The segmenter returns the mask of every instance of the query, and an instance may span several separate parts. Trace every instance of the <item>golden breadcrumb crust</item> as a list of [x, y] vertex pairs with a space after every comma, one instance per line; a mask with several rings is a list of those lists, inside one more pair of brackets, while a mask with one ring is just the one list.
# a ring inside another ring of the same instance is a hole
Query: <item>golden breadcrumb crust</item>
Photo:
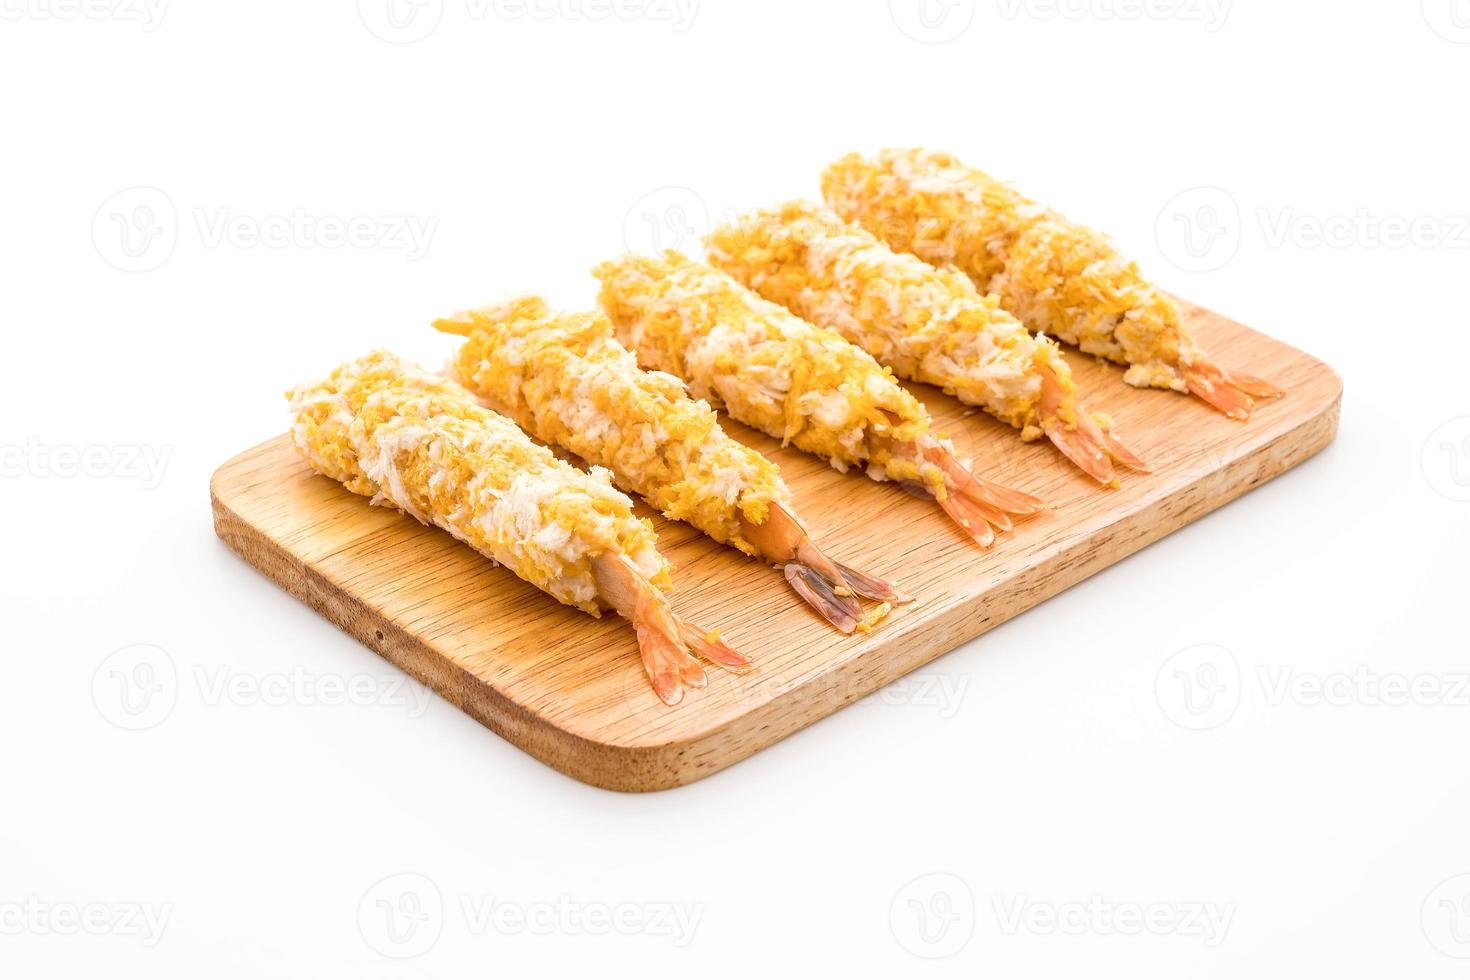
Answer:
[[288, 392], [295, 418], [291, 434], [296, 447], [317, 471], [343, 483], [347, 488], [441, 528], [560, 601], [596, 615], [600, 614], [591, 562], [601, 554], [626, 555], [648, 579], [665, 588], [669, 585], [668, 564], [658, 552], [651, 522], [634, 517], [632, 500], [612, 486], [606, 469], [584, 473], [533, 442], [510, 421], [480, 406], [464, 388], [405, 362], [384, 350], [337, 367], [326, 379]]
[[667, 517], [688, 522], [721, 543], [728, 543], [753, 556], [759, 552], [741, 533], [741, 517], [753, 524], [765, 523], [772, 501], [788, 505], [791, 498], [775, 464], [723, 432], [711, 406], [688, 396], [683, 382], [670, 374], [640, 369], [633, 354], [618, 342], [612, 325], [602, 313], [552, 313], [538, 297], [526, 297], [458, 315], [439, 327], [455, 333], [469, 332], [453, 363], [458, 376], [470, 389], [504, 410], [535, 437], [611, 470], [620, 485], [638, 492]]
[[1172, 298], [1143, 277], [1134, 263], [1124, 258], [1108, 238], [1026, 198], [1006, 184], [941, 152], [889, 149], [868, 160], [854, 153], [827, 167], [821, 182], [826, 203], [844, 219], [858, 223], [896, 249], [908, 252], [941, 267], [955, 266], [1036, 332], [1050, 334], [1087, 352], [1129, 366], [1124, 380], [1136, 386], [1187, 390], [1178, 366], [1191, 364], [1198, 351]]
[[708, 239], [712, 262], [765, 297], [818, 324], [835, 329], [905, 379], [932, 384], [1018, 428], [1027, 439], [1040, 436], [1042, 368], [1055, 375], [1068, 411], [1075, 400], [1075, 386], [1059, 348], [1050, 339], [1033, 336], [992, 298], [980, 294], [966, 276], [956, 270], [934, 268], [910, 254], [896, 252], [866, 230], [817, 205], [800, 201], [748, 214], [712, 232]]
[[874, 479], [919, 483], [942, 496], [946, 491], [943, 473], [912, 450], [939, 441], [923, 405], [870, 356], [835, 332], [814, 325], [751, 292], [722, 271], [672, 251], [659, 258], [631, 256], [603, 264], [593, 271], [603, 283], [599, 298], [625, 344], [635, 351], [640, 363], [684, 377], [694, 393], [725, 409], [733, 418], [827, 460], [840, 471], [859, 465]]

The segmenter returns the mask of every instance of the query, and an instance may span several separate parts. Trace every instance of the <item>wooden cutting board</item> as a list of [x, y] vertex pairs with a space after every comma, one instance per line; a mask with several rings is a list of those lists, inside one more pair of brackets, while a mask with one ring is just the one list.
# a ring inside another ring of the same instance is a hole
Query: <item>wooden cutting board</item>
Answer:
[[1111, 413], [1123, 438], [1155, 468], [1150, 476], [1123, 474], [1120, 490], [1099, 489], [1044, 442], [1022, 445], [1014, 431], [932, 389], [912, 386], [959, 449], [986, 477], [1043, 497], [1054, 509], [1024, 521], [986, 553], [965, 538], [933, 503], [855, 473], [846, 475], [726, 419], [729, 432], [777, 460], [818, 543], [838, 560], [897, 582], [918, 601], [898, 609], [872, 634], [842, 637], [792, 596], [779, 573], [654, 514], [662, 550], [675, 563], [675, 608], [693, 622], [713, 629], [757, 663], [755, 671], [739, 677], [711, 668], [709, 686], [670, 709], [656, 700], [641, 671], [633, 630], [616, 615], [596, 620], [550, 599], [443, 533], [369, 502], [308, 469], [284, 435], [238, 455], [215, 472], [211, 487], [216, 532], [234, 551], [296, 597], [535, 758], [580, 780], [609, 789], [640, 792], [683, 785], [718, 771], [868, 694], [1296, 465], [1326, 446], [1336, 432], [1342, 383], [1332, 370], [1305, 354], [1208, 311], [1185, 304], [1190, 327], [1222, 364], [1264, 377], [1289, 391], [1285, 399], [1262, 405], [1247, 425], [1231, 421], [1185, 395], [1126, 387], [1119, 368], [1069, 352], [1086, 407]]

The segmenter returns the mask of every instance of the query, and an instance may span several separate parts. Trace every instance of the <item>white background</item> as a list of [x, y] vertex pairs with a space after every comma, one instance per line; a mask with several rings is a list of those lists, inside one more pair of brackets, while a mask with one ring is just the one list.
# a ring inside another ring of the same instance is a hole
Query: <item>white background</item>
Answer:
[[[6, 792], [0, 817], [0, 974], [17, 977], [756, 976], [805, 970], [888, 976], [1470, 976], [1470, 782], [1465, 550], [1470, 534], [1465, 92], [1470, 91], [1470, 6], [1465, 1], [1152, 3], [1148, 7], [975, 0], [829, 3], [709, 0], [690, 8], [633, 3], [637, 17], [429, 0], [391, 27], [381, 1], [127, 4], [0, 0], [0, 220], [5, 668], [0, 694]], [[206, 482], [218, 463], [284, 429], [283, 389], [379, 344], [436, 364], [450, 347], [425, 325], [435, 315], [525, 289], [580, 307], [595, 296], [589, 266], [630, 246], [679, 243], [728, 210], [816, 192], [820, 166], [843, 152], [887, 145], [945, 147], [1117, 238], [1165, 285], [1321, 357], [1347, 384], [1339, 439], [1317, 459], [937, 662], [919, 675], [693, 787], [642, 797], [591, 790], [542, 766], [400, 675], [230, 554], [212, 534]], [[354, 217], [361, 241], [333, 247], [315, 232]], [[1210, 682], [1216, 701], [1181, 701], [1188, 677]], [[622, 929], [597, 935], [598, 914], [621, 915]], [[1384, 243], [1418, 218], [1418, 242]], [[393, 230], [407, 217], [424, 233], [416, 244]]]

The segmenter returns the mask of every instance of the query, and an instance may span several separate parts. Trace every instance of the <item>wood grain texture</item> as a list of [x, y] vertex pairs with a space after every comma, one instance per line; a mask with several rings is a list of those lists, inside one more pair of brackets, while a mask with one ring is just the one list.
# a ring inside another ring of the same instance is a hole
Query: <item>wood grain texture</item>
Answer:
[[1341, 383], [1331, 370], [1308, 355], [1187, 303], [1186, 316], [1202, 344], [1227, 366], [1262, 376], [1288, 390], [1286, 399], [1260, 406], [1249, 424], [1234, 423], [1187, 396], [1124, 386], [1121, 369], [1069, 352], [1086, 407], [1111, 413], [1122, 436], [1155, 468], [1151, 476], [1124, 474], [1120, 490], [1101, 490], [1044, 443], [1021, 444], [1014, 431], [927, 387], [912, 386], [957, 446], [990, 479], [1039, 495], [1054, 509], [1024, 521], [986, 553], [957, 531], [934, 503], [854, 473], [847, 475], [725, 419], [729, 432], [777, 460], [817, 541], [839, 561], [895, 580], [918, 601], [899, 609], [872, 634], [844, 637], [825, 625], [790, 593], [779, 573], [704, 538], [690, 527], [655, 517], [662, 549], [675, 564], [675, 609], [700, 626], [714, 628], [758, 665], [741, 678], [711, 668], [709, 686], [668, 709], [652, 693], [641, 670], [632, 629], [616, 615], [597, 620], [558, 604], [445, 534], [367, 501], [308, 469], [283, 435], [231, 459], [215, 473], [211, 487], [216, 530], [229, 547], [293, 595], [519, 747], [573, 777], [611, 790], [642, 791], [680, 786], [716, 772], [879, 688], [1305, 460], [1330, 442], [1337, 428]]

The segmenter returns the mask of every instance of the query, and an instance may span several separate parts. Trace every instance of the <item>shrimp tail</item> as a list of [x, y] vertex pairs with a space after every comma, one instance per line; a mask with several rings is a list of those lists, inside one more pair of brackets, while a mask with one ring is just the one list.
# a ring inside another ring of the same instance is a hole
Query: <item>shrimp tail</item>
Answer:
[[895, 584], [871, 576], [841, 563], [832, 562], [848, 587], [859, 596], [877, 601], [904, 603], [913, 601], [913, 597], [907, 595], [898, 590]]
[[1006, 514], [1021, 516], [1033, 514], [1045, 508], [1045, 503], [1037, 497], [995, 483], [979, 476], [961, 462], [946, 446], [936, 444], [925, 448], [925, 458], [943, 471], [951, 487], [988, 510], [996, 512], [998, 520], [991, 520], [1002, 530], [1010, 530], [1012, 526]]
[[1256, 401], [1279, 398], [1285, 394], [1284, 390], [1254, 376], [1228, 370], [1213, 363], [1201, 355], [1195, 354], [1189, 364], [1181, 364], [1180, 368], [1189, 392], [1232, 419], [1247, 421]]
[[852, 596], [839, 594], [837, 589], [847, 590], [844, 583], [835, 581], [814, 567], [795, 561], [788, 561], [783, 567], [785, 578], [795, 592], [828, 622], [844, 634], [851, 634], [863, 620], [862, 608]]
[[1116, 488], [1118, 482], [1110, 455], [1095, 442], [1087, 437], [1079, 427], [1067, 425], [1058, 418], [1052, 418], [1043, 423], [1043, 431], [1062, 454], [1100, 484]]
[[995, 533], [992, 524], [997, 512], [983, 504], [979, 503], [960, 493], [948, 492], [938, 498], [938, 502], [947, 515], [958, 525], [982, 548], [989, 548], [994, 543]]
[[686, 689], [706, 687], [707, 678], [701, 664], [684, 647], [676, 632], [671, 636], [667, 629], [636, 626], [643, 665], [655, 694], [666, 704], [672, 706], [681, 702]]
[[733, 673], [743, 673], [751, 669], [753, 665], [748, 659], [723, 642], [716, 631], [704, 631], [675, 615], [675, 620], [682, 640], [694, 654]]
[[1147, 464], [1113, 433], [1111, 420], [1105, 416], [1082, 413], [1079, 419], [1079, 428], [1085, 429], [1089, 438], [1102, 447], [1115, 462], [1135, 472], [1146, 473], [1151, 472]]
[[795, 515], [779, 502], [772, 502], [763, 522], [755, 523], [747, 519], [742, 519], [742, 534], [766, 560], [783, 568], [785, 579], [799, 597], [838, 630], [848, 634], [873, 622], [872, 617], [866, 617], [857, 597], [893, 602], [909, 601], [893, 584], [834, 562], [817, 547]]
[[600, 598], [633, 624], [637, 634], [642, 663], [655, 694], [666, 704], [672, 706], [680, 703], [686, 690], [706, 687], [707, 679], [701, 663], [687, 649], [680, 623], [673, 613], [665, 597], [625, 556], [606, 553], [594, 560], [593, 569]]
[[944, 486], [940, 488], [920, 488], [919, 483], [907, 483], [911, 488], [928, 492], [950, 518], [983, 549], [995, 544], [995, 532], [1011, 530], [1011, 514], [1032, 514], [1046, 506], [1036, 497], [978, 477], [968, 469], [946, 445], [936, 442], [923, 448], [923, 457], [944, 473]]
[[1116, 462], [1135, 471], [1148, 472], [1146, 464], [1113, 433], [1111, 423], [1103, 425], [1076, 404], [1075, 391], [1065, 387], [1050, 364], [1041, 367], [1040, 409], [1042, 430], [1062, 454], [1098, 482], [1109, 487], [1119, 486], [1113, 463]]
[[1011, 515], [1024, 516], [1045, 508], [1044, 502], [1028, 494], [999, 485], [976, 475], [956, 457], [948, 444], [930, 440], [911, 451], [940, 470], [944, 478], [942, 487], [921, 485], [916, 481], [904, 483], [914, 492], [922, 492], [934, 497], [948, 516], [982, 548], [988, 548], [994, 543], [996, 531], [1007, 532], [1013, 529]]
[[1255, 376], [1231, 370], [1228, 374], [1230, 384], [1253, 398], [1264, 400], [1279, 399], [1286, 394], [1285, 390]]

